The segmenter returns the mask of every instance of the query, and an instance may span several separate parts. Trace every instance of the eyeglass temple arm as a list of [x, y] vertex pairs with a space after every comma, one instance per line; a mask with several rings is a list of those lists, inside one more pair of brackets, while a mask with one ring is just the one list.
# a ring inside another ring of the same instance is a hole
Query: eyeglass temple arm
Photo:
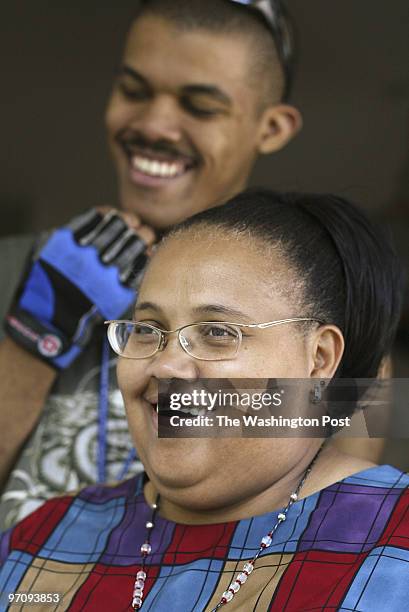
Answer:
[[317, 322], [321, 324], [325, 323], [321, 320], [313, 318], [291, 318], [275, 321], [258, 324], [254, 324], [242, 325], [243, 327], [252, 328], [258, 328], [262, 329], [278, 325], [294, 322], [305, 322], [309, 321], [313, 322]]

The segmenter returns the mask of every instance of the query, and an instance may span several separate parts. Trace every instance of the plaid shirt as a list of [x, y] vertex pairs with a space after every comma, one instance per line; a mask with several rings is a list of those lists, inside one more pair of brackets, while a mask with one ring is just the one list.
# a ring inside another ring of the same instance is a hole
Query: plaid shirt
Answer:
[[[228, 605], [230, 610], [252, 611], [301, 612], [324, 610], [401, 612], [409, 607], [409, 477], [389, 465], [368, 469], [296, 502], [275, 534], [272, 545], [263, 552], [246, 584]], [[8, 593], [57, 594], [60, 602], [43, 604], [44, 610], [129, 611], [135, 576], [141, 565], [140, 547], [146, 536], [145, 522], [151, 518], [151, 510], [144, 500], [142, 476], [138, 476], [113, 487], [91, 486], [74, 495], [51, 500], [0, 538], [0, 610], [8, 609]], [[157, 516], [151, 540], [152, 553], [148, 558], [143, 611], [166, 612], [185, 612], [211, 610], [248, 559], [258, 550], [261, 539], [275, 523], [278, 511], [239, 521], [220, 524], [188, 526], [174, 523]], [[21, 609], [20, 603], [10, 609]]]

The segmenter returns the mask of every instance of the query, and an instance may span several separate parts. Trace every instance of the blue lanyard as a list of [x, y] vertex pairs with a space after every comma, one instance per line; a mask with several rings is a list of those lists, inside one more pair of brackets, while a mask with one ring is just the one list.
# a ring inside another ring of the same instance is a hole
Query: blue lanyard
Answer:
[[[109, 360], [110, 350], [108, 341], [104, 334], [102, 346], [101, 372], [100, 377], [99, 399], [98, 406], [98, 435], [97, 458], [97, 480], [99, 484], [106, 483], [107, 453], [107, 430], [109, 406]], [[118, 475], [117, 480], [123, 480], [128, 472], [129, 468], [136, 457], [136, 452], [134, 447], [132, 447]]]

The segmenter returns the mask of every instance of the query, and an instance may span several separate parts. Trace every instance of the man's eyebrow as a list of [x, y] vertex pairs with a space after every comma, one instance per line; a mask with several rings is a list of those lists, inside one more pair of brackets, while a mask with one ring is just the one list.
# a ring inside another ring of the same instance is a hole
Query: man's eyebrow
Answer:
[[119, 67], [117, 74], [118, 76], [125, 75], [131, 76], [133, 79], [139, 82], [146, 84], [148, 84], [148, 81], [137, 71], [129, 66], [125, 64], [124, 64]]
[[192, 85], [187, 85], [182, 88], [183, 95], [198, 95], [207, 96], [212, 98], [218, 101], [227, 106], [232, 106], [232, 100], [226, 93], [216, 86], [212, 85], [202, 84], [190, 84]]
[[[183, 96], [199, 95], [208, 96], [227, 106], [231, 107], [233, 103], [231, 98], [221, 89], [215, 85], [203, 84], [192, 84], [186, 85], [181, 88], [181, 92]], [[149, 83], [147, 79], [135, 69], [124, 63], [118, 70], [118, 76], [127, 75], [140, 83], [148, 85]]]
[[205, 304], [196, 307], [192, 310], [196, 314], [203, 314], [208, 313], [213, 314], [219, 314], [223, 315], [227, 317], [235, 317], [247, 321], [252, 320], [243, 312], [231, 307], [218, 304]]

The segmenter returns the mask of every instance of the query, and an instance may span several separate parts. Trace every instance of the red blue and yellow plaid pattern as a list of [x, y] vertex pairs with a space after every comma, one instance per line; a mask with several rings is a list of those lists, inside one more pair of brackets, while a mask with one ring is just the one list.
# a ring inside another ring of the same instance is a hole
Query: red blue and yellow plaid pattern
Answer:
[[[265, 550], [257, 562], [255, 571], [227, 609], [263, 612], [312, 612], [328, 610], [400, 612], [409, 608], [409, 477], [391, 466], [381, 466], [361, 472], [297, 502], [291, 507], [287, 519], [276, 533], [271, 547]], [[88, 487], [77, 495], [53, 499], [1, 537], [0, 544], [1, 571], [0, 576], [1, 609], [7, 609], [7, 594], [11, 592], [38, 593], [60, 593], [63, 604], [43, 604], [47, 610], [98, 611], [129, 611], [135, 575], [141, 565], [140, 548], [145, 536], [145, 524], [152, 514], [142, 494], [142, 477], [136, 477], [112, 488], [98, 486]], [[214, 525], [196, 526], [179, 525], [157, 516], [152, 539], [152, 553], [149, 557], [143, 612], [187, 612], [211, 610], [242, 566], [257, 550], [261, 539], [275, 522], [276, 513], [270, 513], [250, 519]]]

